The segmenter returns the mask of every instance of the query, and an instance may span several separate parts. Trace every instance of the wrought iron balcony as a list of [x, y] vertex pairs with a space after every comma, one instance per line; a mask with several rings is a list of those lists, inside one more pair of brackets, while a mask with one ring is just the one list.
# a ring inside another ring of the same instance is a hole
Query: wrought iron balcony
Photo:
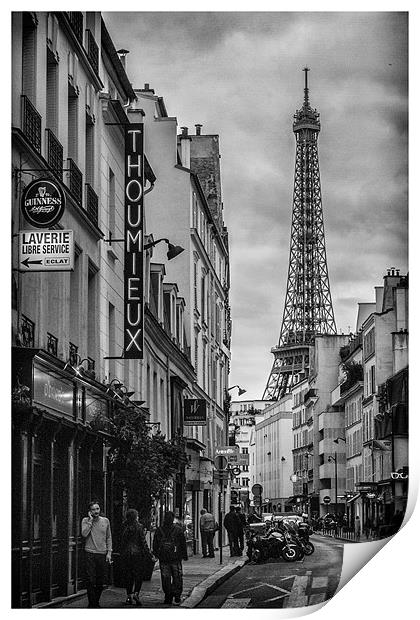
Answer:
[[86, 211], [89, 218], [97, 227], [98, 223], [98, 197], [93, 189], [90, 184], [86, 183], [85, 186], [86, 186], [85, 205]]
[[22, 340], [21, 342], [23, 347], [34, 347], [35, 323], [28, 318], [24, 315], [22, 315], [21, 320], [21, 332]]
[[79, 358], [78, 351], [78, 346], [76, 345], [71, 342], [69, 342], [69, 360], [68, 360], [71, 366], [77, 366]]
[[58, 178], [62, 181], [63, 169], [63, 147], [55, 135], [51, 130], [47, 128], [46, 131], [47, 142], [46, 147], [46, 157], [48, 164]]
[[81, 172], [75, 163], [71, 158], [68, 158], [68, 173], [67, 184], [70, 192], [75, 199], [79, 206], [82, 206], [83, 192], [82, 188], [83, 186], [83, 176]]
[[58, 347], [58, 338], [51, 334], [47, 332], [47, 352], [56, 357], [57, 357]]
[[41, 152], [41, 116], [26, 95], [22, 95], [22, 130], [25, 136], [36, 151]]
[[99, 68], [99, 49], [94, 37], [91, 31], [88, 28], [86, 31], [86, 49], [89, 60], [96, 74], [98, 74]]
[[67, 15], [71, 26], [79, 42], [83, 45], [83, 12], [68, 12]]

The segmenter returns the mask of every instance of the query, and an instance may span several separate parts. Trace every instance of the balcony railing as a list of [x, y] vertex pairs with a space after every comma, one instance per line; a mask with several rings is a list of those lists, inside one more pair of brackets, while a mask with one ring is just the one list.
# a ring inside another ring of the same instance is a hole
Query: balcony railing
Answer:
[[83, 16], [82, 12], [68, 12], [67, 15], [72, 28], [79, 42], [83, 45]]
[[77, 366], [79, 358], [78, 351], [78, 346], [74, 344], [71, 342], [69, 342], [69, 360], [68, 360], [71, 366]]
[[53, 171], [60, 180], [62, 180], [63, 170], [63, 147], [55, 135], [51, 130], [47, 128], [46, 131], [47, 142], [46, 147], [46, 157], [48, 164]]
[[70, 192], [75, 199], [79, 206], [82, 206], [83, 182], [83, 176], [81, 172], [75, 163], [71, 158], [68, 158], [68, 175], [67, 184]]
[[89, 60], [96, 74], [98, 74], [99, 66], [99, 49], [94, 37], [91, 31], [88, 28], [86, 31], [86, 49]]
[[51, 334], [47, 332], [47, 352], [56, 357], [57, 357], [58, 347], [58, 338]]
[[24, 315], [22, 315], [21, 319], [21, 323], [22, 347], [34, 347], [35, 323], [28, 318]]
[[36, 151], [41, 152], [41, 116], [26, 95], [22, 95], [22, 130], [25, 136]]
[[97, 226], [98, 224], [98, 197], [93, 189], [90, 184], [86, 183], [85, 185], [86, 187], [85, 206], [87, 214], [90, 220]]

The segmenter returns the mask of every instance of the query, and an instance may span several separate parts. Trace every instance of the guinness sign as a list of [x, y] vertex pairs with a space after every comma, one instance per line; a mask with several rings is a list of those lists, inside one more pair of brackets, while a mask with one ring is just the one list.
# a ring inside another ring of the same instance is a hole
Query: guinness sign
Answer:
[[60, 184], [50, 179], [37, 179], [28, 185], [24, 190], [21, 201], [21, 207], [22, 213], [26, 220], [32, 225], [37, 228], [47, 228], [56, 224], [61, 218], [65, 209], [65, 195]]

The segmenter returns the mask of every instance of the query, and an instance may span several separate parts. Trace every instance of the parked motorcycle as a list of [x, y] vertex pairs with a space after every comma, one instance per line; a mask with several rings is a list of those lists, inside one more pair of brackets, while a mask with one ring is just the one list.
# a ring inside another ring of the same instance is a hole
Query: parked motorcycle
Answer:
[[262, 562], [272, 558], [282, 558], [287, 562], [292, 562], [301, 559], [304, 555], [304, 549], [302, 544], [288, 531], [281, 532], [271, 529], [266, 536], [255, 534], [248, 539], [247, 554], [250, 560], [256, 563]]

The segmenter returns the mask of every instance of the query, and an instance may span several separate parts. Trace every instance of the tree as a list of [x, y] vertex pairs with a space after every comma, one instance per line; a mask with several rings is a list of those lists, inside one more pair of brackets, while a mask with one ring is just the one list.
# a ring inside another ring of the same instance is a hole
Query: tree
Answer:
[[342, 363], [342, 369], [346, 377], [344, 382], [341, 385], [341, 392], [343, 393], [352, 387], [355, 383], [359, 381], [363, 382], [363, 367], [361, 363], [352, 361]]
[[108, 455], [110, 465], [109, 469], [114, 473], [114, 490], [126, 493], [129, 506], [138, 509], [140, 520], [148, 521], [153, 503], [164, 489], [168, 482], [187, 462], [183, 439], [179, 437], [167, 440], [161, 432], [151, 435], [143, 413], [136, 409], [124, 407], [115, 409], [113, 417], [105, 418], [99, 415], [92, 422], [93, 427], [102, 426], [109, 438], [110, 448]]

